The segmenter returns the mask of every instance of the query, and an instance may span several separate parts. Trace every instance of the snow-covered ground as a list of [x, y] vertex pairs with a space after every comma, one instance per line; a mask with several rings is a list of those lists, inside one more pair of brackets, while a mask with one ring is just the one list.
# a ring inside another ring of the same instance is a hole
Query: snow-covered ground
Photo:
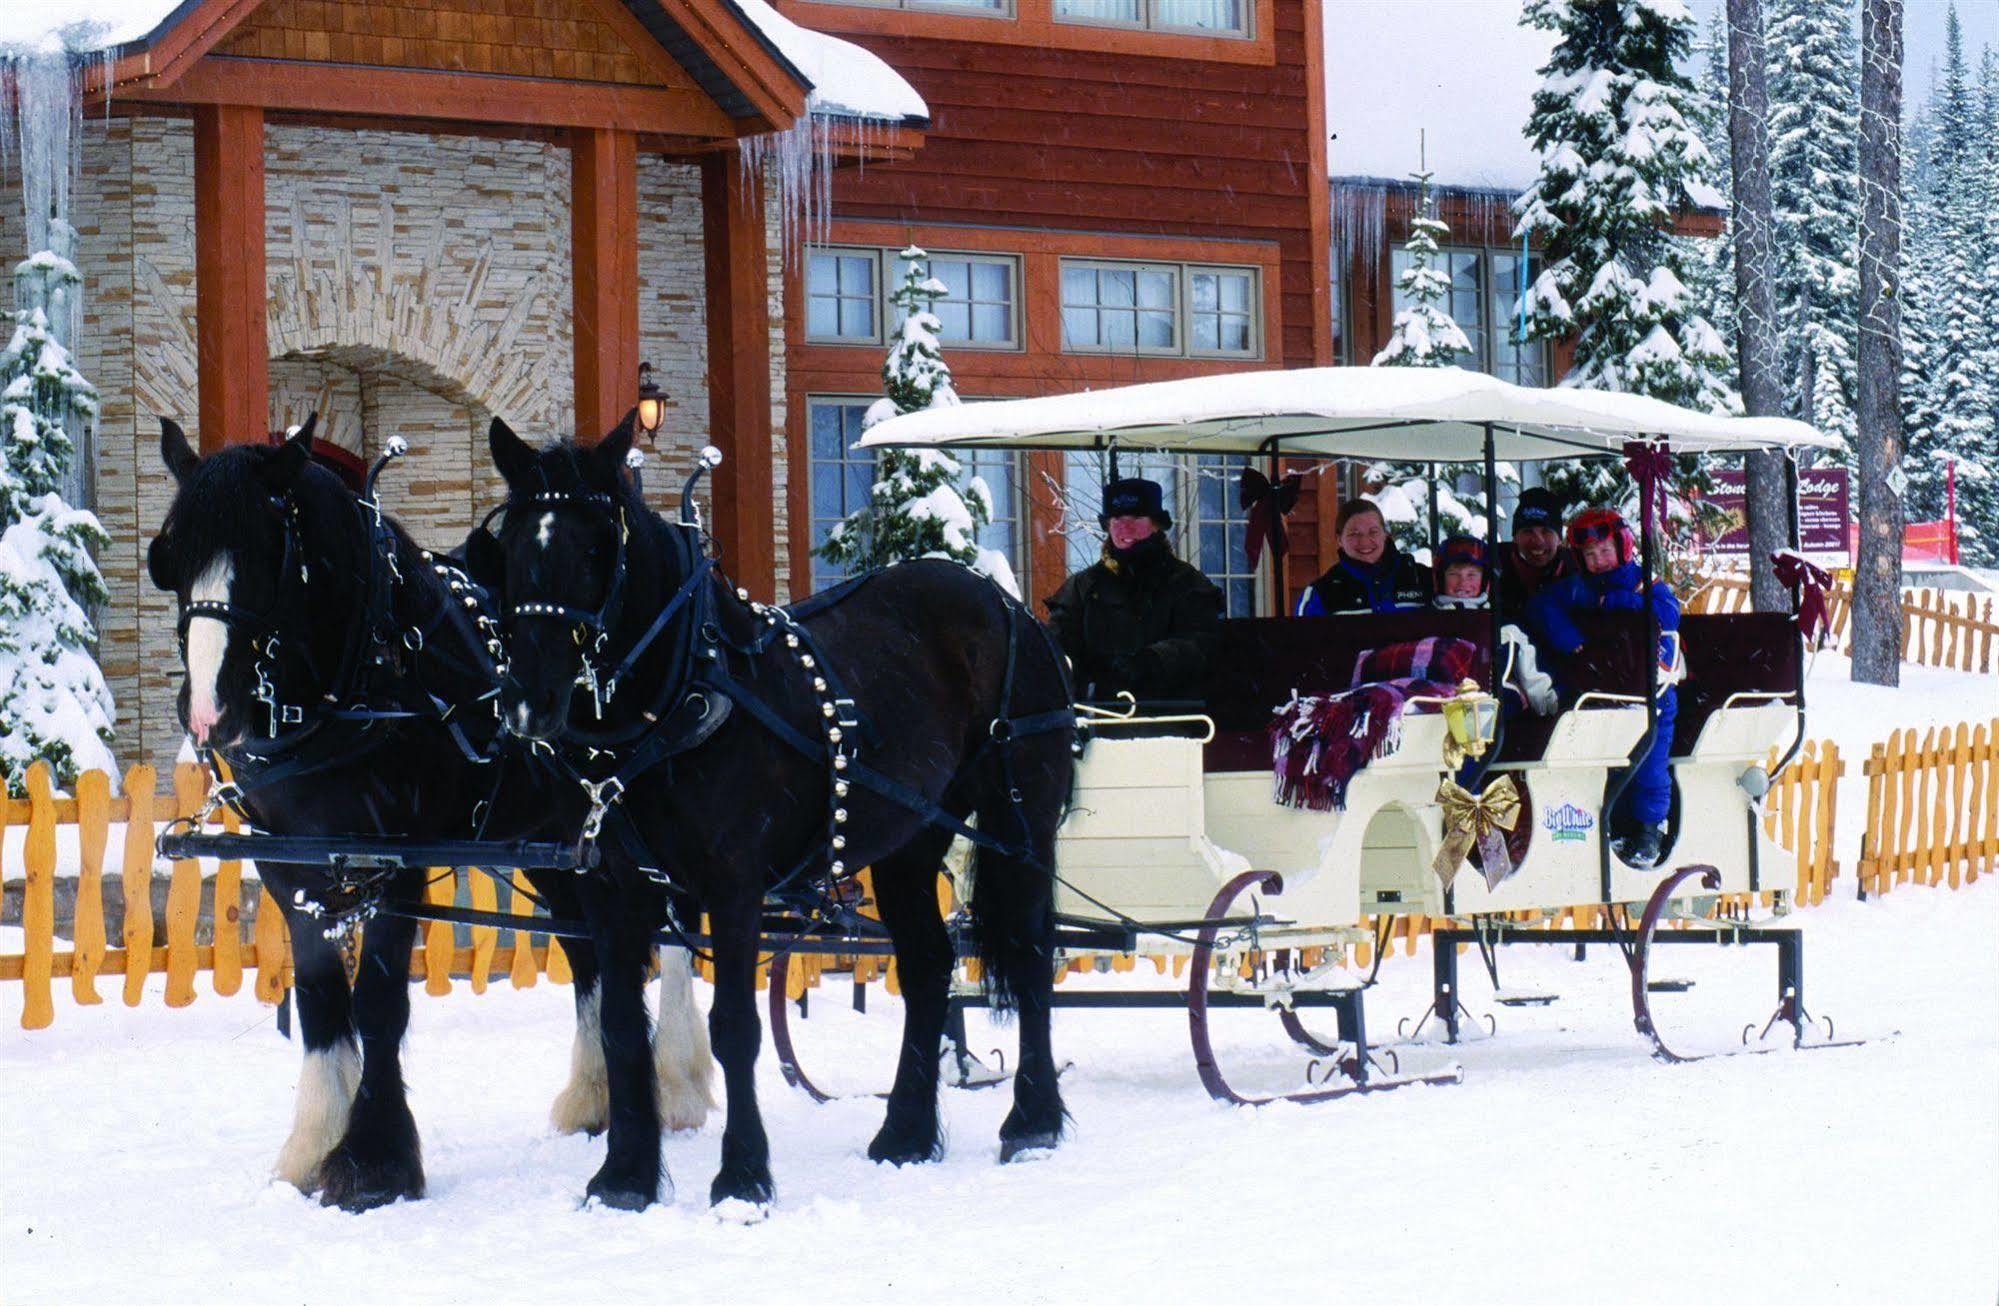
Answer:
[[[947, 1091], [948, 1158], [910, 1171], [874, 1167], [862, 1155], [881, 1108], [871, 1098], [817, 1106], [783, 1085], [768, 1054], [759, 1070], [781, 1195], [770, 1221], [750, 1228], [715, 1223], [704, 1210], [720, 1125], [665, 1144], [679, 1198], [639, 1216], [576, 1206], [600, 1147], [548, 1132], [545, 1111], [567, 1068], [568, 992], [553, 986], [417, 1000], [407, 1062], [429, 1170], [430, 1198], [356, 1217], [321, 1209], [265, 1175], [288, 1123], [298, 1056], [253, 1000], [61, 1010], [51, 1030], [21, 1033], [18, 984], [0, 987], [0, 1272], [8, 1301], [294, 1301], [552, 1301], [585, 1284], [592, 1299], [1035, 1300], [1358, 1298], [1373, 1302], [1989, 1303], [1999, 1279], [1999, 882], [1955, 891], [1905, 890], [1874, 904], [1840, 899], [1808, 913], [1808, 999], [1846, 1034], [1901, 1034], [1860, 1048], [1667, 1066], [1650, 1061], [1632, 1031], [1614, 950], [1577, 964], [1558, 949], [1503, 958], [1508, 988], [1557, 988], [1563, 1000], [1545, 1009], [1498, 1009], [1500, 1036], [1461, 1048], [1466, 1082], [1310, 1107], [1227, 1108], [1208, 1101], [1191, 1073], [1183, 1020], [1169, 1013], [1061, 1012], [1056, 1029], [1075, 1137], [1052, 1158], [1002, 1169], [994, 1161], [1004, 1094]], [[1686, 1043], [1724, 1043], [1770, 1008], [1772, 960], [1764, 949], [1671, 956], [1666, 968], [1700, 982], [1666, 1014]], [[800, 1034], [821, 1081], [848, 1092], [886, 1085], [899, 1013], [878, 991], [871, 1015], [853, 1016], [830, 986]], [[1219, 1039], [1239, 1081], [1296, 1087], [1302, 1067], [1262, 1013], [1226, 1013]], [[1368, 1006], [1378, 1034], [1422, 1004], [1428, 957], [1393, 958]], [[1483, 970], [1466, 958], [1468, 1003], [1489, 1007]]]

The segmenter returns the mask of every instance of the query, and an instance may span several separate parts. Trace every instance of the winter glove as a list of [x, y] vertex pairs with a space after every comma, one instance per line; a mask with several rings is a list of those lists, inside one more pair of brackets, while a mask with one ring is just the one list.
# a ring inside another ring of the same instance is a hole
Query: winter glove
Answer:
[[1162, 658], [1154, 649], [1144, 648], [1122, 661], [1119, 668], [1121, 677], [1136, 695], [1142, 696], [1159, 682], [1163, 668]]
[[1628, 611], [1639, 611], [1644, 605], [1642, 595], [1634, 591], [1620, 590], [1612, 590], [1602, 594], [1601, 605], [1605, 610]]

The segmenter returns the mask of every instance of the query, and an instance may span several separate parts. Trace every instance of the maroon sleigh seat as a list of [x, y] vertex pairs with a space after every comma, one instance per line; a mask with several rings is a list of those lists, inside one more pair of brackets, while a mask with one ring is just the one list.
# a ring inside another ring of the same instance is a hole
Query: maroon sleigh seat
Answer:
[[1792, 617], [1784, 613], [1739, 613], [1684, 616], [1681, 627], [1687, 677], [1678, 689], [1678, 710], [1672, 755], [1688, 755], [1709, 717], [1733, 694], [1745, 692], [1796, 693], [1802, 681], [1802, 649]]
[[[1391, 644], [1434, 637], [1464, 638], [1486, 648], [1490, 631], [1488, 614], [1478, 611], [1414, 609], [1394, 612], [1329, 616], [1231, 619], [1223, 622], [1218, 652], [1211, 669], [1206, 696], [1208, 713], [1215, 721], [1216, 735], [1203, 752], [1207, 771], [1269, 771], [1272, 761], [1267, 731], [1273, 712], [1296, 694], [1324, 693], [1351, 688], [1356, 663], [1364, 652]], [[1490, 672], [1482, 665], [1477, 679], [1488, 685]]]

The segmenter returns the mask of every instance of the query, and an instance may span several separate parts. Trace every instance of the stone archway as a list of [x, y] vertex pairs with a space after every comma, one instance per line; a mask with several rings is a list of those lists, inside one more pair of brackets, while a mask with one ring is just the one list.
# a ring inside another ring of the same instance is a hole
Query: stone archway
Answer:
[[454, 548], [504, 489], [486, 454], [486, 432], [493, 410], [467, 386], [423, 362], [374, 345], [343, 344], [289, 352], [271, 359], [271, 427], [279, 430], [302, 422], [311, 411], [320, 413], [320, 434], [367, 464], [375, 460], [391, 436], [402, 436], [410, 451], [384, 479], [383, 501], [421, 544], [440, 549]]

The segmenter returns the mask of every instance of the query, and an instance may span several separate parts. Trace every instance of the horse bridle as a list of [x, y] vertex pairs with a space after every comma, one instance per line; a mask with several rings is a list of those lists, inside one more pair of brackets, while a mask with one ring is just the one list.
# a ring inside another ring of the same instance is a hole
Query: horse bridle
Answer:
[[[277, 591], [268, 607], [257, 612], [223, 600], [191, 599], [181, 601], [176, 630], [184, 666], [186, 662], [188, 629], [193, 618], [208, 618], [244, 632], [255, 658], [253, 669], [257, 682], [253, 697], [264, 704], [268, 713], [267, 738], [277, 739], [280, 727], [303, 724], [303, 707], [279, 701], [273, 675], [282, 641], [283, 618], [294, 575], [300, 588], [309, 582], [309, 566], [304, 556], [296, 499], [289, 493], [271, 498], [282, 522], [283, 552], [279, 566]], [[310, 668], [310, 649], [302, 652]]]
[[[510, 602], [504, 612], [509, 623], [529, 619], [565, 623], [581, 652], [581, 664], [576, 683], [590, 691], [597, 716], [601, 719], [605, 705], [616, 692], [617, 672], [606, 674], [596, 663], [611, 632], [621, 615], [626, 582], [629, 523], [623, 506], [613, 495], [602, 492], [545, 490], [529, 496], [522, 508], [584, 507], [601, 510], [612, 525], [616, 543], [612, 573], [602, 601], [594, 610], [544, 600]], [[493, 516], [507, 511], [515, 503], [511, 499], [488, 514], [480, 529], [486, 529]]]

